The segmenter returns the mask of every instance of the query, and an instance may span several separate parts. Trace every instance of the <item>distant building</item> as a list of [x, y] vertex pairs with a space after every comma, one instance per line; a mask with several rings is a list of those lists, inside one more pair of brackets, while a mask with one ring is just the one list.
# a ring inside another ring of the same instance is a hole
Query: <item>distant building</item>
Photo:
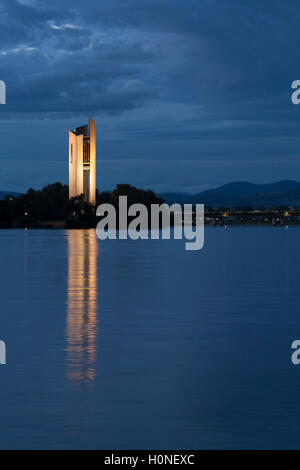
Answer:
[[89, 119], [89, 124], [77, 128], [73, 131], [69, 130], [69, 198], [71, 198], [83, 194], [85, 201], [93, 205], [96, 205], [96, 125], [92, 118]]

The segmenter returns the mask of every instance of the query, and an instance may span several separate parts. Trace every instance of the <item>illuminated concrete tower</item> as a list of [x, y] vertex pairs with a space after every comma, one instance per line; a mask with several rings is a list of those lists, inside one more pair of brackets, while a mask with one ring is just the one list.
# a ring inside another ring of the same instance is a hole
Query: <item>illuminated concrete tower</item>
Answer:
[[69, 198], [83, 194], [85, 201], [93, 205], [96, 205], [96, 125], [91, 117], [89, 120], [89, 125], [85, 125], [77, 128], [73, 131], [69, 131]]

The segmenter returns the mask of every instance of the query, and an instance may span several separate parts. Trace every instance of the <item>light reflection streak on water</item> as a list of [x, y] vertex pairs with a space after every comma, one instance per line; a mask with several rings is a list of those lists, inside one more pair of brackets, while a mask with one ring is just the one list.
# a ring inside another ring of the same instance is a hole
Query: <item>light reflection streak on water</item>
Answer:
[[68, 282], [66, 335], [67, 369], [66, 375], [69, 382], [80, 384], [93, 384], [96, 374], [96, 343], [98, 327], [97, 313], [98, 305], [97, 282], [97, 267], [98, 247], [96, 234], [94, 230], [69, 230], [67, 233], [68, 245]]

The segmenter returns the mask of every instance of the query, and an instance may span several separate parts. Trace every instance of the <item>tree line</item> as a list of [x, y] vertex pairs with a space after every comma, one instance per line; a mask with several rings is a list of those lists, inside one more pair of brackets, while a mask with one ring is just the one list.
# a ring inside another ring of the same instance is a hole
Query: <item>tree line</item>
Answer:
[[[69, 193], [68, 186], [57, 182], [49, 185], [40, 190], [35, 190], [31, 188], [25, 193], [17, 197], [11, 195], [0, 201], [0, 228], [21, 227], [52, 227], [59, 223], [66, 227], [77, 228], [96, 227], [97, 221], [95, 207], [84, 201], [84, 196], [82, 195], [69, 199]], [[104, 203], [109, 203], [118, 209], [119, 196], [127, 196], [128, 205], [136, 203], [142, 203], [148, 208], [153, 204], [160, 204], [165, 202], [152, 191], [140, 189], [128, 184], [118, 184], [112, 192], [104, 192], [100, 193], [97, 189], [97, 206]]]

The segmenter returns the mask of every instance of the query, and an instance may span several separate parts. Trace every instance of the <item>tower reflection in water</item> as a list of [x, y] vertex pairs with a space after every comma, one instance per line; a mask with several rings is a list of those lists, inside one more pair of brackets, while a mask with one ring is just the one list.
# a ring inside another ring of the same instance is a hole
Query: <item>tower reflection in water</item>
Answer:
[[68, 242], [68, 286], [67, 309], [66, 341], [67, 345], [67, 379], [73, 383], [84, 384], [93, 384], [96, 374], [96, 351], [97, 329], [97, 310], [98, 306], [97, 289], [97, 263], [98, 251], [97, 238], [95, 230], [70, 230], [67, 232]]

